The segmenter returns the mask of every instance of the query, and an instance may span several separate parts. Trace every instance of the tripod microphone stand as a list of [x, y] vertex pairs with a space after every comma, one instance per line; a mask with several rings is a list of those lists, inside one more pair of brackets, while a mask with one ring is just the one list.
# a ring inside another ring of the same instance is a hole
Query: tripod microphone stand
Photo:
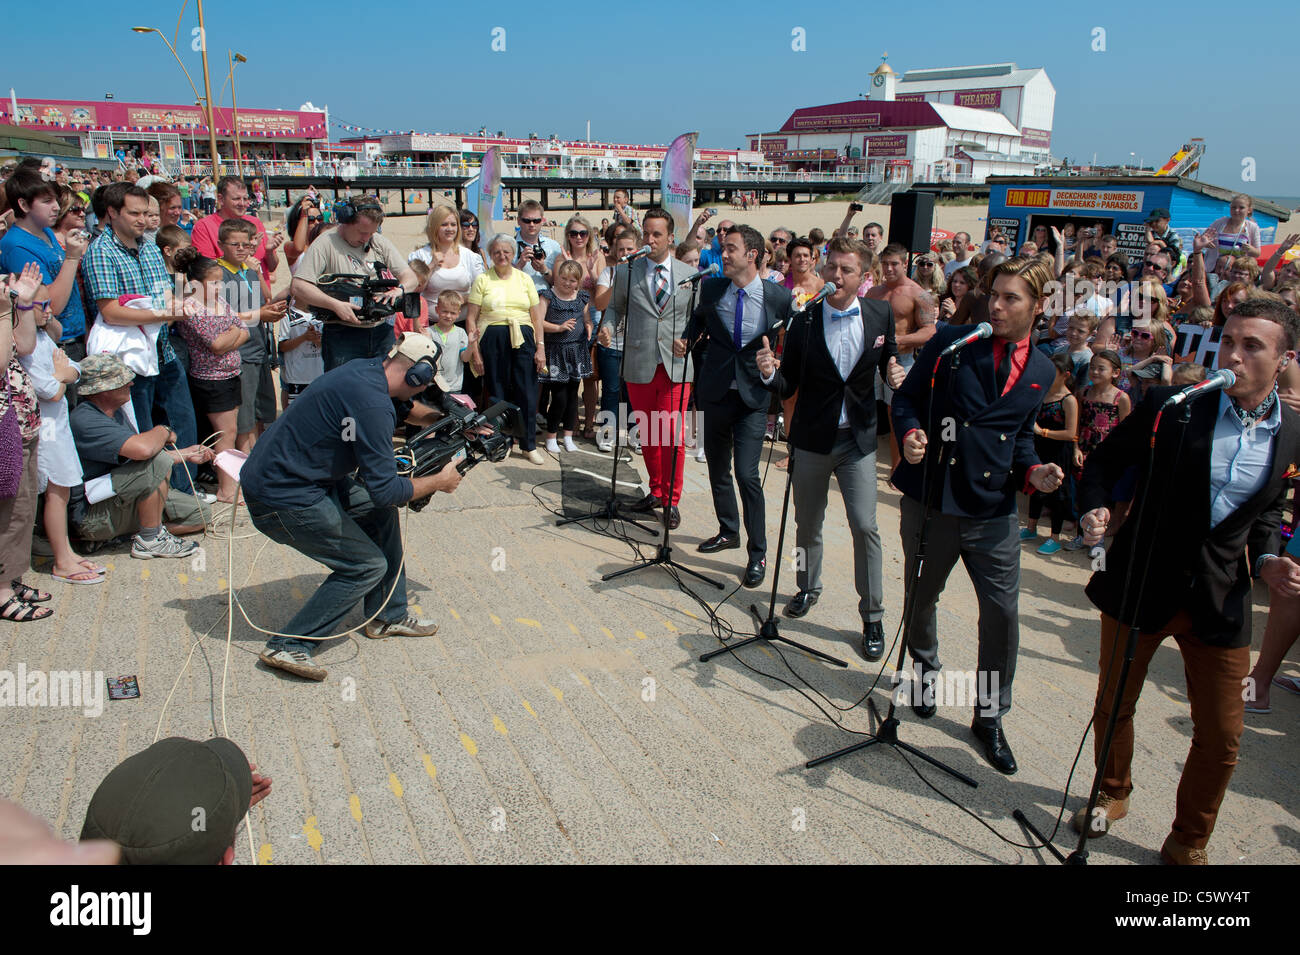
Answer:
[[[886, 716], [882, 719], [873, 698], [868, 697], [868, 705], [879, 724], [877, 732], [849, 746], [806, 762], [805, 767], [810, 769], [830, 761], [879, 744], [884, 744], [914, 755], [973, 788], [978, 786], [977, 781], [927, 754], [899, 738], [898, 731], [901, 722], [896, 712], [902, 692], [901, 688], [892, 694]], [[918, 536], [914, 572], [908, 581], [904, 601], [903, 638], [900, 642], [896, 670], [900, 680], [904, 670], [907, 646], [907, 638], [915, 613], [914, 592], [924, 567], [929, 524], [933, 514], [935, 497], [942, 492], [943, 472], [939, 474], [937, 488], [934, 482], [935, 477], [930, 466], [929, 448], [923, 459], [922, 494], [925, 504]], [[928, 416], [927, 439], [934, 432], [935, 384], [944, 356], [941, 352], [931, 373]], [[946, 385], [951, 382], [953, 373], [960, 364], [960, 351], [956, 351], [948, 370]], [[940, 442], [935, 458], [942, 463], [949, 442]], [[924, 694], [924, 685], [915, 688]]]
[[[617, 419], [622, 406], [622, 393], [625, 386], [626, 344], [625, 340], [620, 355], [619, 380], [614, 425], [615, 439], [610, 480], [609, 496], [599, 510], [580, 516], [560, 518], [556, 522], [557, 527], [593, 519], [618, 520], [635, 526], [644, 532], [654, 534], [654, 530], [627, 514], [617, 495], [617, 477], [622, 449], [621, 442], [622, 430]], [[632, 283], [631, 274], [634, 258], [627, 263], [628, 273], [623, 315], [624, 335], [626, 340], [626, 335]]]
[[[787, 474], [779, 532], [777, 552], [778, 558], [775, 563], [767, 616], [763, 617], [756, 603], [751, 604], [750, 611], [760, 626], [754, 635], [738, 642], [728, 642], [719, 648], [700, 655], [699, 662], [707, 662], [724, 653], [733, 652], [759, 641], [778, 641], [836, 666], [848, 668], [847, 662], [795, 641], [781, 635], [775, 610], [782, 559], [784, 536], [786, 531], [794, 471], [797, 465], [797, 455], [792, 447]], [[812, 325], [810, 309], [805, 309], [791, 317], [787, 332], [788, 340], [794, 334], [796, 318], [802, 315], [810, 335]], [[810, 343], [806, 341], [800, 357], [800, 380], [803, 380]]]
[[[628, 567], [602, 576], [602, 581], [609, 581], [651, 566], [668, 566], [692, 576], [719, 589], [725, 589], [723, 584], [673, 560], [670, 539], [669, 517], [671, 506], [671, 492], [662, 503], [663, 540], [657, 545], [655, 556], [637, 562]], [[686, 371], [690, 364], [689, 347], [682, 359], [682, 380], [676, 383], [668, 373], [670, 384], [678, 385], [678, 400], [675, 420], [669, 422], [668, 435], [673, 444], [672, 464], [669, 473], [669, 487], [675, 486], [677, 479], [676, 471], [684, 435], [684, 403]], [[676, 328], [677, 311], [676, 300], [677, 286], [673, 283], [670, 301], [672, 309], [671, 328], [671, 341], [677, 341]], [[691, 284], [691, 296], [687, 314], [688, 321], [694, 310], [700, 275]], [[649, 414], [646, 419], [650, 430], [649, 440], [659, 440]], [[632, 282], [631, 267], [629, 263], [628, 276], [628, 300], [629, 308]], [[626, 360], [626, 340], [622, 359]], [[655, 347], [658, 348], [657, 329]], [[671, 283], [671, 268], [670, 264], [669, 273]]]
[[[1107, 763], [1112, 746], [1120, 710], [1140, 636], [1139, 613], [1145, 589], [1146, 577], [1143, 573], [1132, 611], [1120, 670], [1096, 766], [1082, 827], [1076, 847], [1067, 858], [1042, 834], [1019, 808], [1013, 811], [1013, 818], [1032, 833], [1062, 864], [1086, 866], [1089, 854], [1086, 846]], [[1127, 609], [1128, 595], [1136, 570], [1148, 566], [1154, 546], [1148, 546], [1145, 560], [1136, 559], [1155, 462], [1155, 446], [1163, 409], [1156, 416], [1152, 429], [1146, 481], [1139, 501], [1134, 524], [1133, 546], [1128, 571], [1121, 597], [1120, 613]], [[1183, 442], [1190, 419], [1191, 405], [1190, 401], [1184, 403], [1178, 422], [1181, 426], [1171, 473], [1176, 473]], [[1161, 505], [1156, 512], [1151, 541], [1159, 540], [1159, 527], [1164, 509]]]

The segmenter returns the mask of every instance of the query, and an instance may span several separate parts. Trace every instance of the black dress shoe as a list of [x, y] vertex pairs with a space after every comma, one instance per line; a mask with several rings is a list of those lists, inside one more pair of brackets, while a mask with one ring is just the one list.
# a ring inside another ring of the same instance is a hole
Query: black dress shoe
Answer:
[[865, 658], [871, 662], [877, 662], [884, 656], [885, 646], [883, 627], [880, 621], [864, 623], [862, 651]]
[[817, 593], [805, 590], [799, 590], [786, 606], [785, 611], [786, 616], [793, 618], [799, 618], [805, 616], [811, 607], [817, 603], [819, 597]]
[[738, 537], [729, 537], [722, 533], [716, 535], [700, 543], [697, 548], [699, 552], [706, 554], [728, 549], [737, 549], [740, 545]]
[[927, 671], [920, 676], [919, 681], [911, 686], [911, 704], [913, 711], [918, 718], [928, 719], [934, 716], [937, 711], [936, 695], [933, 687], [938, 671]]
[[680, 523], [680, 514], [677, 506], [669, 506], [667, 513], [667, 526], [670, 530], [679, 528]]
[[971, 728], [974, 735], [982, 746], [986, 760], [997, 770], [1006, 775], [1014, 775], [1018, 769], [1016, 761], [1000, 725], [988, 726], [973, 721]]
[[653, 511], [662, 507], [662, 503], [656, 495], [650, 493], [637, 502], [631, 505], [631, 510], [635, 512], [648, 512]]
[[758, 586], [763, 582], [765, 575], [765, 558], [755, 558], [750, 561], [742, 578], [743, 585], [748, 588], [754, 588]]

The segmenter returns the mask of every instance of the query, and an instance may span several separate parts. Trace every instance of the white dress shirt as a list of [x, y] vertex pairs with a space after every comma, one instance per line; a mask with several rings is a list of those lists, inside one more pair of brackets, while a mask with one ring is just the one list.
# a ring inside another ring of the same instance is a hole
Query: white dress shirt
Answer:
[[[842, 380], [846, 381], [863, 354], [865, 347], [865, 335], [860, 303], [855, 299], [849, 307], [842, 311], [835, 309], [827, 300], [822, 303], [823, 330], [825, 343]], [[841, 405], [838, 428], [848, 427], [847, 402], [846, 398]]]

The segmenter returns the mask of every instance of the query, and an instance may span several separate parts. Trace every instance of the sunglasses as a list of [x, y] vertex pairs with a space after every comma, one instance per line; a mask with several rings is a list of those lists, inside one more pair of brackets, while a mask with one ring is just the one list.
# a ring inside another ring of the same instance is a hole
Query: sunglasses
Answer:
[[521, 218], [519, 221], [523, 223], [530, 224], [538, 224], [542, 223], [543, 219], [541, 218]]
[[70, 207], [66, 214], [71, 215], [80, 215], [84, 216], [86, 213], [85, 207]]
[[1145, 267], [1149, 268], [1156, 271], [1163, 272], [1167, 271], [1166, 267], [1161, 266], [1157, 263], [1147, 259], [1144, 263]]
[[318, 222], [323, 220], [323, 216], [319, 215], [314, 216], [307, 216], [307, 221], [310, 223]]
[[568, 236], [572, 238], [585, 238], [590, 234], [585, 230], [568, 230]]
[[1143, 340], [1150, 340], [1154, 337], [1152, 332], [1148, 331], [1134, 330], [1132, 333], [1134, 339]]
[[461, 229], [473, 229], [477, 230], [479, 227], [477, 222], [461, 222]]
[[923, 260], [918, 263], [918, 268], [934, 268], [934, 262]]

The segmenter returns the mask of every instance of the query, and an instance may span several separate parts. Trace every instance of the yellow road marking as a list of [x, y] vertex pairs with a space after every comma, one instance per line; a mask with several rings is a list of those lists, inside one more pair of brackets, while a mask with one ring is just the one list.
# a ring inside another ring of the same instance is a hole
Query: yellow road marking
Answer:
[[259, 849], [257, 858], [260, 865], [268, 865], [272, 864], [272, 848], [271, 844], [262, 844]]
[[541, 628], [540, 622], [536, 620], [527, 618], [516, 618], [516, 622], [528, 626]]
[[436, 768], [429, 754], [424, 754], [422, 757], [423, 764], [427, 774], [431, 779], [436, 780]]
[[396, 774], [390, 773], [389, 780], [389, 784], [390, 788], [396, 797], [400, 800], [403, 796], [404, 790]]
[[323, 843], [323, 838], [317, 827], [318, 818], [314, 815], [307, 818], [302, 830], [307, 837], [308, 843], [313, 850], [319, 852]]
[[508, 735], [508, 731], [506, 726], [502, 720], [497, 716], [493, 716], [493, 727], [498, 733], [504, 736]]
[[610, 629], [606, 627], [602, 627], [601, 629], [604, 634], [611, 640], [615, 639], [614, 635]]
[[529, 714], [535, 718], [537, 718], [537, 715], [530, 703], [525, 699], [522, 702], [525, 709]]
[[558, 701], [563, 701], [563, 692], [557, 688], [553, 687], [549, 688]]
[[477, 743], [465, 733], [460, 733], [460, 741], [470, 756], [476, 756], [478, 751]]
[[359, 822], [362, 820], [363, 815], [359, 798], [355, 793], [349, 796], [349, 806], [352, 817]]
[[635, 635], [638, 639], [643, 640], [648, 639], [647, 635], [641, 630], [635, 631]]

